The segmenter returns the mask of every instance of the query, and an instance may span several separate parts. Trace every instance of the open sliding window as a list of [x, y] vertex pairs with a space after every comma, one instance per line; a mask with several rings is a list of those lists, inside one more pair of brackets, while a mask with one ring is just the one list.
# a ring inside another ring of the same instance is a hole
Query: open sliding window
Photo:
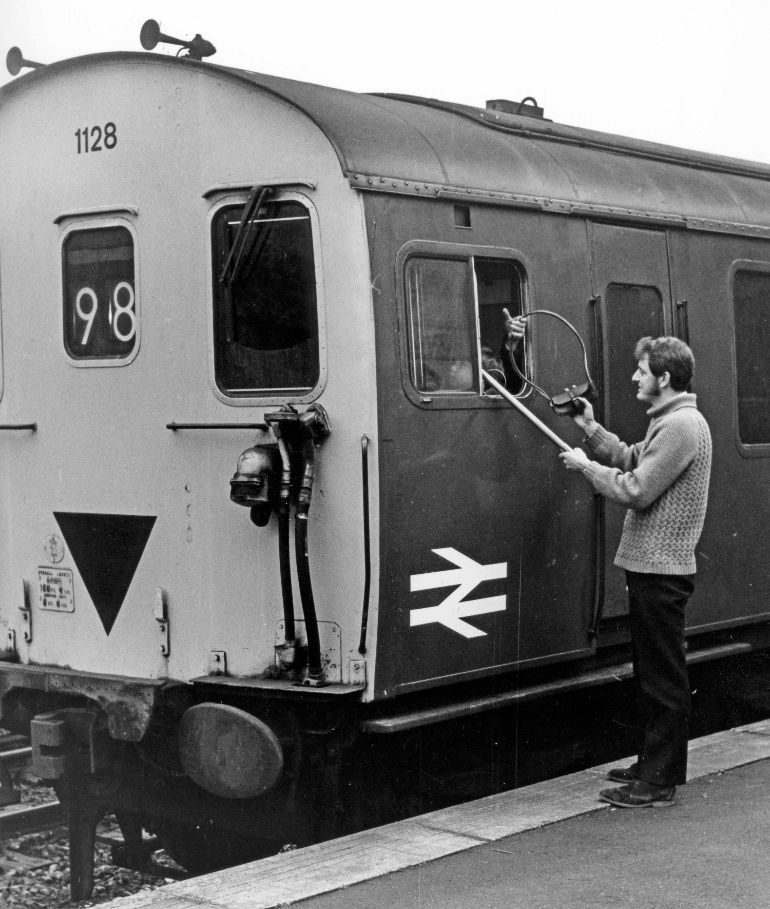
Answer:
[[737, 393], [737, 418], [739, 443], [743, 452], [751, 455], [770, 454], [770, 267], [748, 262], [739, 265], [733, 275], [733, 309], [735, 332], [735, 362]]
[[244, 205], [228, 205], [218, 210], [212, 224], [215, 371], [217, 387], [229, 398], [284, 395], [300, 397], [311, 391], [320, 379], [319, 328], [316, 292], [316, 273], [310, 212], [304, 204], [295, 200], [275, 200], [264, 191]]
[[525, 355], [523, 349], [511, 349], [504, 330], [504, 307], [513, 316], [522, 312], [525, 281], [523, 268], [516, 260], [505, 258], [431, 256], [418, 254], [409, 256], [405, 265], [405, 284], [409, 333], [408, 360], [411, 383], [418, 393], [443, 398], [460, 396], [467, 399], [487, 393], [482, 380], [482, 368], [515, 393], [521, 391], [521, 382], [510, 364], [513, 356], [521, 370], [524, 366]]

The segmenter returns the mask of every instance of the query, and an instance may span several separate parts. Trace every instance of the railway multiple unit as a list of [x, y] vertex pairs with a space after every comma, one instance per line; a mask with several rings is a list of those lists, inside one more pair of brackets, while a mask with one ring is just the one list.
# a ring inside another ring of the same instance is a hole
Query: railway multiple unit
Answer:
[[[501, 345], [504, 315], [546, 309], [567, 318], [586, 341], [601, 421], [630, 442], [642, 437], [647, 419], [631, 385], [634, 343], [641, 335], [677, 334], [692, 344], [698, 366], [695, 389], [712, 429], [715, 451], [710, 508], [699, 550], [699, 583], [687, 617], [693, 659], [763, 643], [770, 607], [770, 570], [762, 528], [770, 515], [770, 167], [559, 125], [546, 119], [534, 101], [493, 101], [480, 108], [415, 97], [354, 93], [221, 66], [202, 59], [214, 49], [198, 35], [184, 57], [138, 51], [96, 54], [36, 67], [0, 89], [0, 307], [2, 318], [0, 613], [2, 726], [31, 736], [35, 769], [54, 783], [69, 812], [74, 895], [89, 893], [94, 825], [104, 811], [116, 811], [130, 851], [150, 829], [190, 868], [356, 828], [381, 794], [366, 758], [398, 737], [429, 728], [459, 754], [449, 721], [505, 706], [539, 692], [601, 680], [628, 656], [623, 583], [612, 562], [623, 516], [562, 468], [554, 443], [481, 376]], [[532, 319], [519, 359], [529, 378], [553, 394], [583, 376], [581, 348], [559, 320]], [[509, 376], [505, 392], [570, 444], [580, 444], [579, 430]], [[145, 48], [167, 39], [152, 22], [142, 32]]]

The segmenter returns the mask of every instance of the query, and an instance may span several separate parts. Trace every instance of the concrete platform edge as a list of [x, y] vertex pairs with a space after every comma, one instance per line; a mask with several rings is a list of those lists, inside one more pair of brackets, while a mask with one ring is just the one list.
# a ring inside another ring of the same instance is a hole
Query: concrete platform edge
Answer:
[[[609, 767], [624, 763], [619, 761], [446, 809], [261, 860], [103, 904], [114, 909], [143, 909], [148, 906], [170, 909], [275, 909], [352, 885], [555, 822], [606, 808], [597, 799], [597, 791]], [[688, 781], [770, 758], [770, 721], [763, 721], [690, 741]]]

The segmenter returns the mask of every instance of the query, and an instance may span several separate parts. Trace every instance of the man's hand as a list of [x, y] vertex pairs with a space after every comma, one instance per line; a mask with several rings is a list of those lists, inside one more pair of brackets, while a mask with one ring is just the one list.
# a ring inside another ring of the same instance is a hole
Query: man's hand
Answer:
[[580, 411], [571, 415], [576, 424], [589, 435], [593, 432], [596, 424], [593, 409], [591, 403], [585, 398], [579, 397], [575, 399], [580, 404]]
[[510, 347], [515, 349], [521, 341], [525, 334], [526, 324], [526, 316], [520, 316], [512, 317], [507, 308], [503, 308], [503, 314], [505, 318], [505, 330], [508, 336], [507, 340]]
[[590, 462], [585, 452], [579, 448], [575, 448], [569, 451], [562, 452], [559, 456], [568, 470], [583, 472], [585, 468]]

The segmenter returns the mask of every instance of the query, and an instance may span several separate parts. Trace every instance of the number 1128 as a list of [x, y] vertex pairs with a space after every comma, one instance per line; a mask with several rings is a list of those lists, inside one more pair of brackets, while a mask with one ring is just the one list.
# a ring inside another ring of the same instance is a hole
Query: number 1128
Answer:
[[108, 122], [103, 127], [98, 125], [80, 128], [74, 132], [77, 140], [77, 154], [87, 153], [113, 149], [117, 144], [117, 130], [115, 122]]

